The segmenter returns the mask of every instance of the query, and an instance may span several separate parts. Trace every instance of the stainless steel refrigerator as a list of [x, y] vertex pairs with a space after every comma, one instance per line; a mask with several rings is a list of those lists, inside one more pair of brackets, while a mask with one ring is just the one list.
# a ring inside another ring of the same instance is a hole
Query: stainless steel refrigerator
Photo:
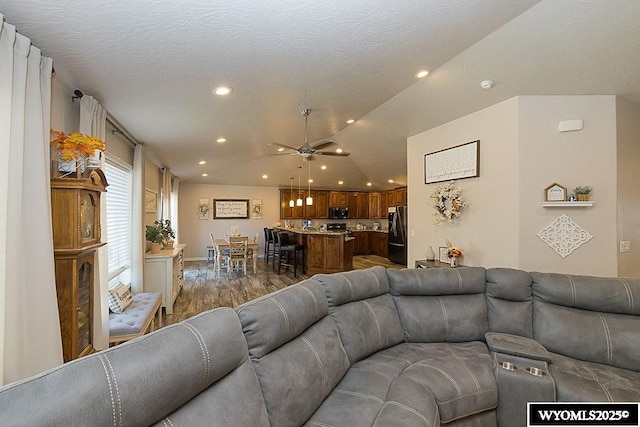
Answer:
[[389, 232], [388, 245], [388, 257], [391, 262], [407, 266], [407, 206], [388, 207]]

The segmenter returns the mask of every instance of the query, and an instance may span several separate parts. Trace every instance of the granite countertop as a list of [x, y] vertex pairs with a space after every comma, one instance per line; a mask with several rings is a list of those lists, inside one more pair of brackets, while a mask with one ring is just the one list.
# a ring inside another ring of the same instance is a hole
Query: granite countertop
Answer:
[[346, 234], [350, 231], [345, 230], [335, 231], [324, 231], [317, 229], [290, 228], [275, 227], [277, 229], [285, 231], [290, 232], [301, 234], [325, 235], [341, 236]]

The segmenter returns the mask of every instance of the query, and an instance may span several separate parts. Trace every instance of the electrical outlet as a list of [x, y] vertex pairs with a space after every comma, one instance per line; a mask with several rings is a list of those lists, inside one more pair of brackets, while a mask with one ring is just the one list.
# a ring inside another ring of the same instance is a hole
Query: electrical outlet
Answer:
[[626, 252], [630, 252], [631, 250], [631, 242], [629, 241], [620, 241], [619, 246], [619, 252], [621, 253]]
[[415, 237], [415, 231], [413, 228], [411, 231], [411, 237]]

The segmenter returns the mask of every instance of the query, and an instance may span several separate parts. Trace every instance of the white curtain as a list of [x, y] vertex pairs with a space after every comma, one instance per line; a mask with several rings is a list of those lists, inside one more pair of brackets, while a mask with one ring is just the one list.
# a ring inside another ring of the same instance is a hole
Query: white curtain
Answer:
[[171, 222], [176, 234], [175, 241], [179, 242], [178, 212], [178, 205], [179, 183], [179, 179], [176, 177], [172, 177], [171, 196], [171, 209], [170, 216]]
[[[108, 348], [109, 336], [108, 279], [108, 251], [105, 245], [97, 250], [97, 264], [94, 291], [94, 323], [93, 328], [94, 340], [93, 344], [96, 349], [100, 350]], [[106, 141], [106, 121], [107, 111], [92, 96], [84, 95], [80, 100], [80, 115], [79, 132], [87, 135], [99, 137], [102, 141]], [[106, 198], [103, 194], [100, 205], [101, 223], [105, 225], [101, 228], [101, 242], [108, 242], [106, 222]], [[103, 154], [101, 158], [101, 169], [104, 170], [105, 159]]]
[[53, 367], [62, 363], [62, 349], [55, 284], [50, 188], [50, 146], [49, 142], [52, 60], [42, 56], [39, 49], [31, 45], [29, 39], [17, 33], [15, 27], [4, 22], [4, 17], [0, 14], [0, 319], [0, 385], [16, 381]]
[[143, 280], [145, 255], [145, 215], [144, 211], [145, 189], [145, 164], [144, 147], [138, 144], [135, 148], [133, 167], [133, 181], [132, 222], [132, 277], [131, 286], [134, 293], [144, 292], [143, 287]]

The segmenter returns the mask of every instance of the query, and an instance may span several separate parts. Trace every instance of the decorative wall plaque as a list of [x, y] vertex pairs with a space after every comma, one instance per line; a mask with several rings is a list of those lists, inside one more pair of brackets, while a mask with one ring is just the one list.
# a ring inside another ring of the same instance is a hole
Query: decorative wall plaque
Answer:
[[593, 236], [570, 218], [566, 214], [562, 214], [552, 223], [538, 232], [537, 236], [549, 246], [557, 252], [563, 259], [581, 246], [593, 238]]
[[545, 188], [544, 193], [545, 197], [545, 201], [550, 202], [554, 201], [558, 202], [567, 200], [567, 189], [563, 186], [554, 182], [552, 184]]
[[479, 166], [480, 140], [467, 143], [435, 152], [424, 155], [425, 184], [475, 177], [479, 177]]

